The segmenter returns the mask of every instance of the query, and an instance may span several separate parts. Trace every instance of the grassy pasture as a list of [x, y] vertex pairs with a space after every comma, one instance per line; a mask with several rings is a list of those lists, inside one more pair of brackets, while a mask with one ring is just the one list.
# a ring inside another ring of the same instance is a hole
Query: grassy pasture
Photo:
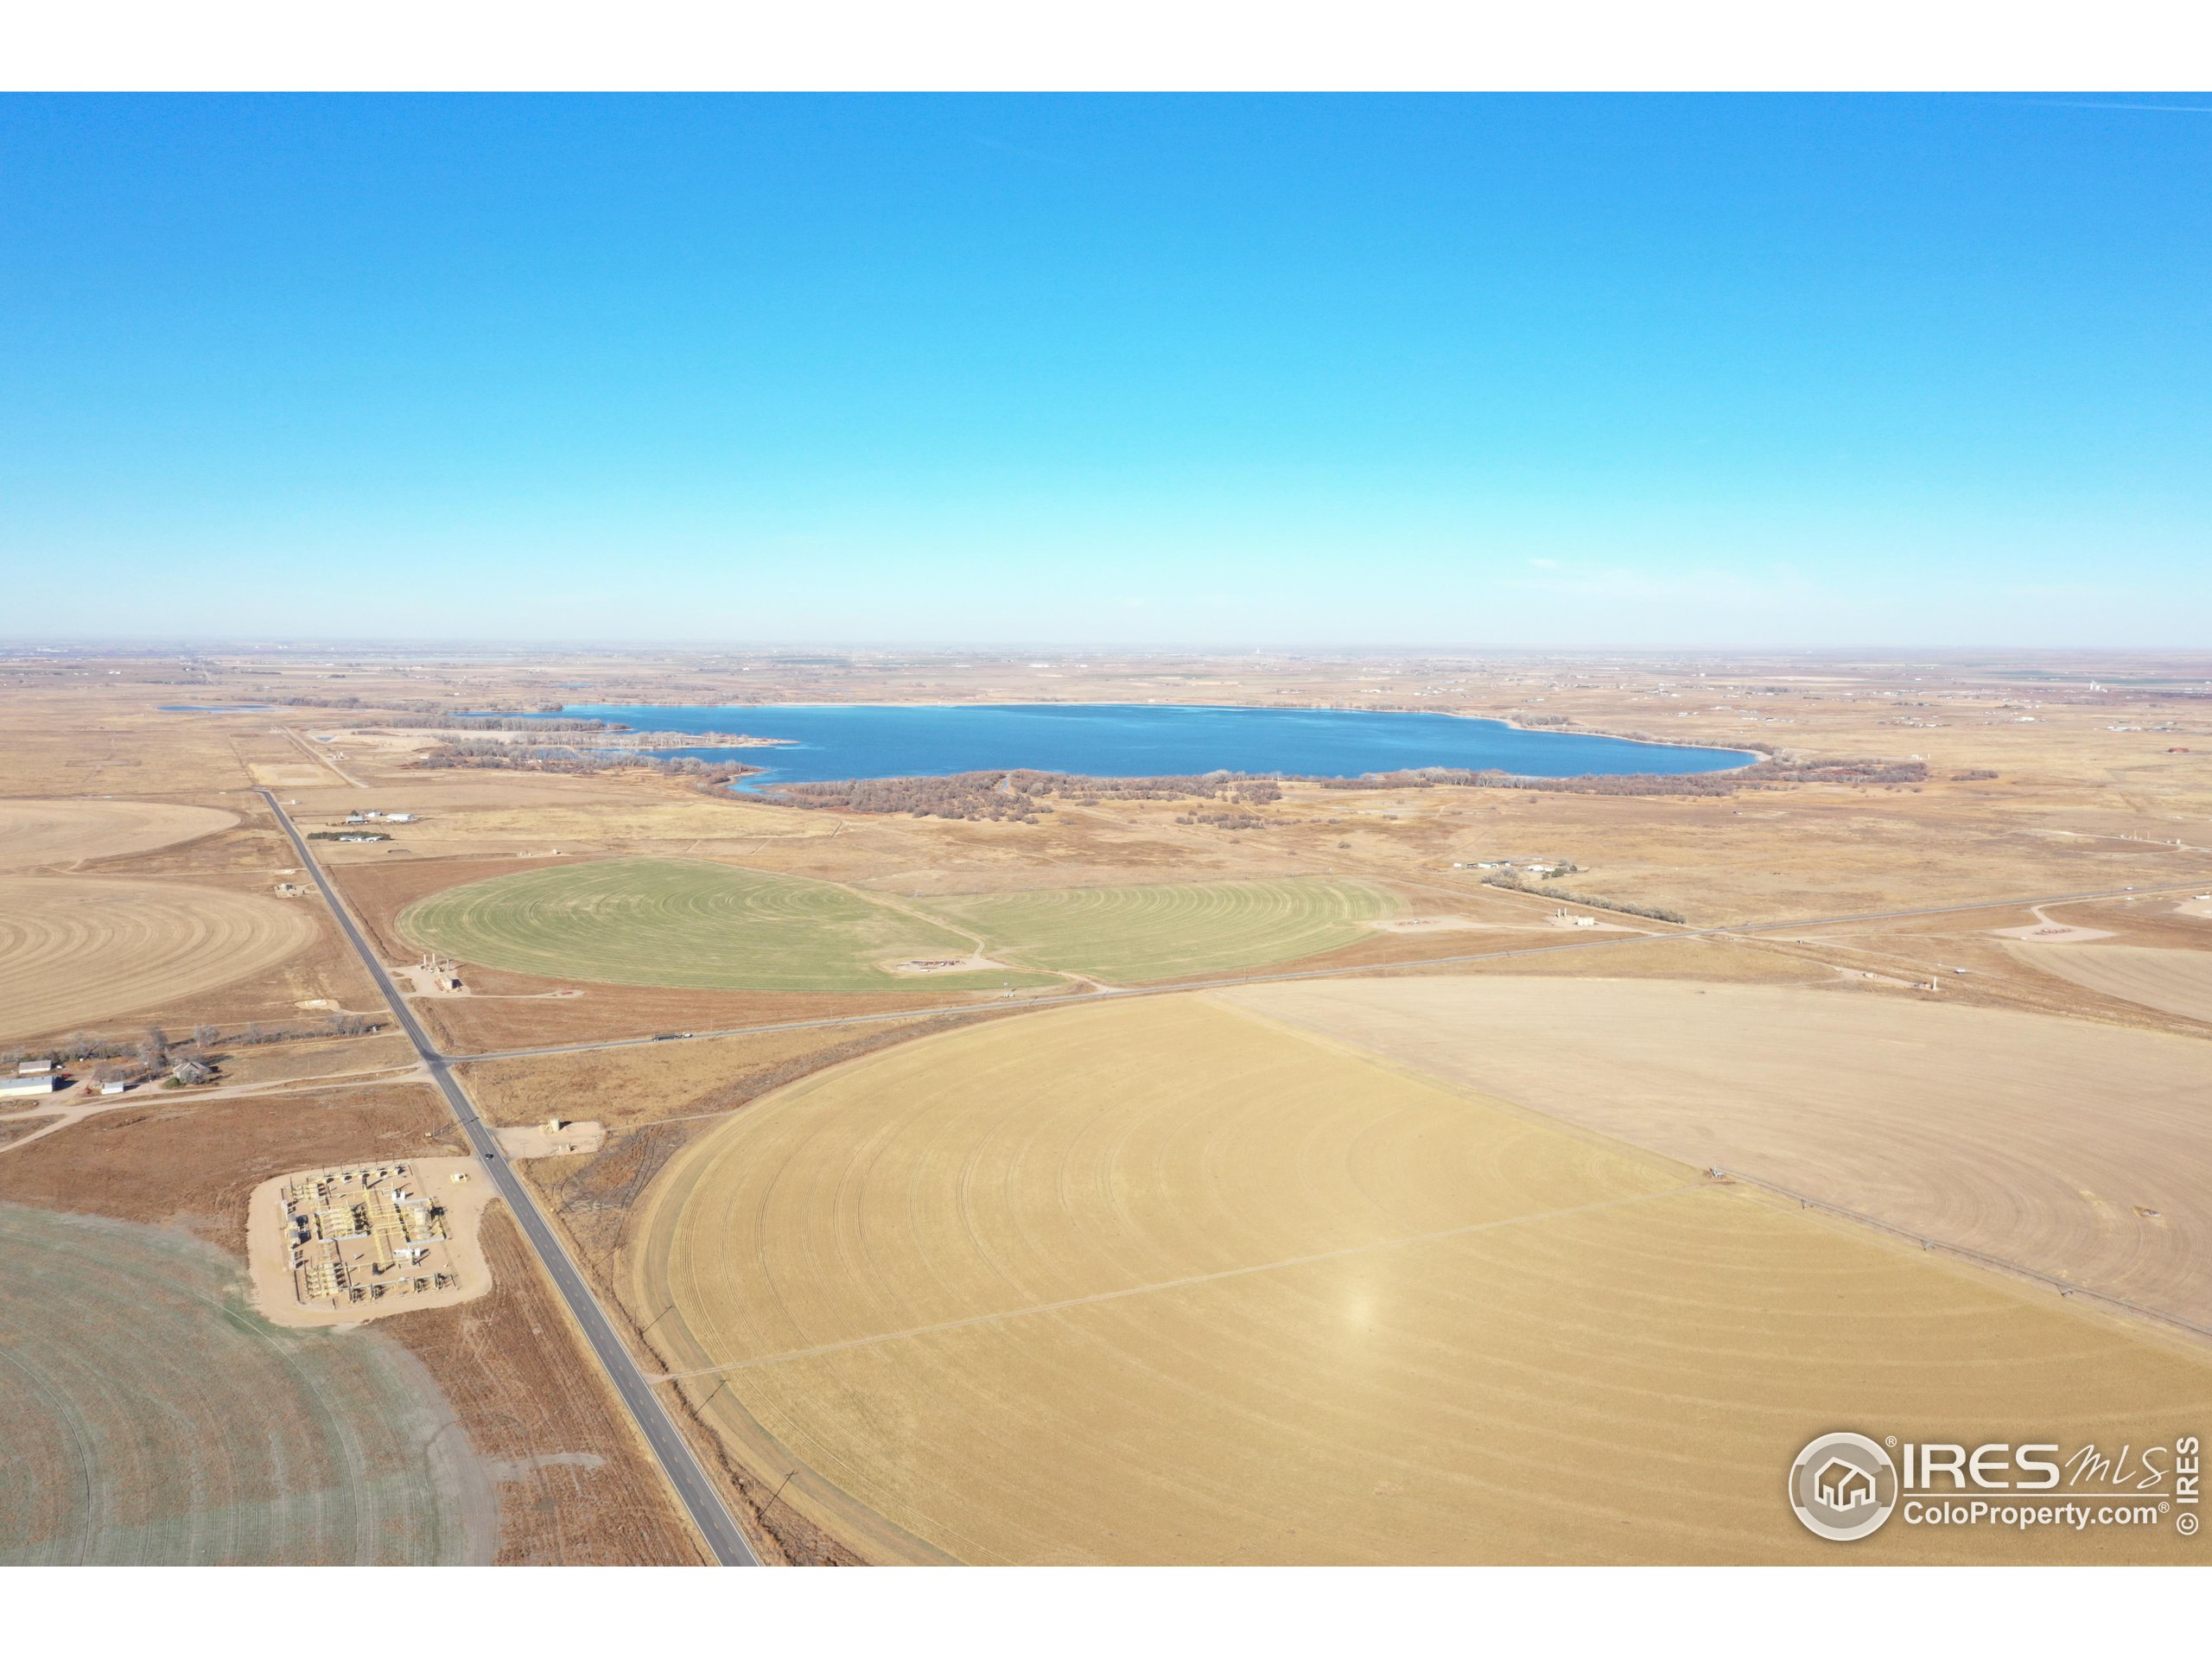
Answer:
[[236, 1268], [215, 1249], [175, 1232], [0, 1204], [0, 1367], [8, 1403], [0, 1421], [0, 1565], [442, 1564], [489, 1560], [497, 1531], [491, 1484], [419, 1363], [379, 1335], [280, 1331], [247, 1311]]
[[[771, 1095], [686, 1148], [641, 1207], [629, 1300], [704, 1418], [756, 1467], [797, 1470], [782, 1498], [875, 1558], [1033, 1563], [1820, 1562], [1836, 1554], [1796, 1522], [1779, 1497], [1789, 1461], [1811, 1434], [1838, 1424], [2037, 1423], [2053, 1439], [2144, 1443], [2212, 1402], [2212, 1362], [2021, 1287], [1389, 1065], [1198, 995], [1055, 1010], [929, 1038]], [[2043, 1535], [1894, 1527], [1851, 1548], [1865, 1561], [2181, 1559], [2191, 1547], [2167, 1532]]]
[[400, 914], [399, 931], [416, 943], [467, 962], [546, 977], [680, 988], [837, 993], [981, 988], [1054, 982], [1043, 976], [1000, 973], [902, 977], [878, 964], [910, 957], [965, 957], [971, 943], [959, 934], [835, 884], [682, 858], [620, 858], [539, 868], [455, 887], [419, 900]]
[[1402, 906], [1383, 888], [1364, 882], [1322, 877], [1052, 890], [931, 899], [932, 908], [983, 933], [994, 955], [1118, 983], [1137, 983], [1245, 969], [1316, 955], [1370, 937], [1362, 924], [1396, 914]]

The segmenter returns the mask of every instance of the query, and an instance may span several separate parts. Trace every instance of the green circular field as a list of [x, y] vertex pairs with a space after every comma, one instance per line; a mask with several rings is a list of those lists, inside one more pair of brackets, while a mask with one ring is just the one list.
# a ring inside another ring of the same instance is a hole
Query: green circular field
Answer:
[[997, 972], [907, 977], [888, 972], [882, 964], [912, 958], [966, 958], [974, 948], [967, 937], [836, 884], [683, 859], [622, 858], [540, 868], [461, 887], [421, 899], [401, 913], [398, 929], [415, 943], [472, 963], [547, 977], [677, 988], [839, 993], [1030, 986], [1056, 982], [1044, 975]]
[[982, 932], [995, 955], [1119, 983], [1135, 983], [1243, 969], [1315, 955], [1369, 938], [1366, 923], [1398, 914], [1402, 905], [1388, 890], [1364, 882], [1325, 878], [1293, 879], [1052, 890], [931, 900], [933, 908]]

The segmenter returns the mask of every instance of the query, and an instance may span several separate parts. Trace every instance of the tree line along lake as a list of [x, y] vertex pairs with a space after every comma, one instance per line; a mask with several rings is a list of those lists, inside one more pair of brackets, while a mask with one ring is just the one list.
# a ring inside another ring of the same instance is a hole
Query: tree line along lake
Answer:
[[[1217, 772], [1342, 778], [1433, 766], [1497, 771], [1532, 777], [1700, 773], [1738, 768], [1765, 758], [1758, 753], [1652, 743], [1583, 733], [1517, 728], [1501, 721], [1441, 714], [1158, 704], [770, 704], [722, 706], [571, 704], [550, 718], [593, 718], [654, 731], [740, 734], [775, 741], [775, 747], [703, 747], [657, 752], [746, 762], [766, 769], [743, 779], [743, 787], [1017, 769], [1100, 777], [1181, 776]], [[559, 741], [588, 747], [588, 734], [568, 732]]]

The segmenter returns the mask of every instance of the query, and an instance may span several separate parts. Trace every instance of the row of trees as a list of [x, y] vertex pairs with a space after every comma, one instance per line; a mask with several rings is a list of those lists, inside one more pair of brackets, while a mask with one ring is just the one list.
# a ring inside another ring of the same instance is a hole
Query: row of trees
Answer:
[[724, 784], [764, 769], [730, 760], [644, 753], [626, 750], [593, 750], [562, 745], [524, 745], [490, 740], [460, 740], [442, 742], [416, 764], [424, 768], [497, 769], [582, 774], [625, 770], [645, 770], [688, 778], [702, 785]]
[[[343, 709], [368, 709], [407, 714], [435, 715], [449, 714], [449, 706], [434, 701], [365, 699], [356, 696], [322, 696], [302, 695], [292, 695], [270, 699], [280, 706]], [[558, 702], [541, 702], [524, 708], [491, 710], [493, 714], [512, 713], [560, 714], [565, 706]]]
[[229, 1033], [211, 1022], [197, 1023], [186, 1036], [174, 1039], [161, 1027], [149, 1027], [135, 1038], [97, 1037], [81, 1031], [43, 1050], [17, 1049], [0, 1058], [0, 1063], [11, 1066], [27, 1059], [42, 1059], [58, 1065], [98, 1060], [136, 1062], [140, 1076], [188, 1060], [210, 1065], [218, 1048], [255, 1046], [271, 1043], [371, 1033], [382, 1027], [371, 1015], [340, 1011], [320, 1020], [269, 1025], [252, 1021]]
[[1679, 912], [1617, 899], [1594, 897], [1548, 884], [1531, 885], [1508, 873], [1484, 875], [1484, 884], [1512, 891], [1534, 894], [1584, 906], [1681, 925], [1688, 919]]
[[521, 716], [499, 715], [465, 715], [441, 714], [405, 714], [379, 718], [377, 724], [397, 729], [472, 730], [478, 731], [563, 731], [626, 732], [631, 729], [626, 724], [582, 717]]
[[1906, 786], [1924, 784], [1930, 774], [1925, 763], [1872, 759], [1783, 760], [1770, 758], [1731, 772], [1689, 774], [1628, 774], [1557, 778], [1529, 777], [1492, 770], [1478, 771], [1439, 767], [1366, 775], [1355, 779], [1312, 780], [1325, 788], [1342, 790], [1451, 786], [1611, 796], [1721, 797], [1785, 785], [1826, 784], [1862, 786]]

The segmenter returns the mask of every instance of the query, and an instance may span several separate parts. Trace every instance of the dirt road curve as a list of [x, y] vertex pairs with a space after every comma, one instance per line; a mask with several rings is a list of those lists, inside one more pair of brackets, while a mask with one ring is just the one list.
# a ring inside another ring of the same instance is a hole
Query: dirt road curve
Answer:
[[717, 1561], [724, 1566], [757, 1566], [760, 1563], [687, 1442], [683, 1438], [523, 1183], [499, 1154], [490, 1127], [480, 1120], [464, 1088], [450, 1072], [446, 1058], [429, 1040], [323, 872], [308, 846], [271, 791], [259, 791], [295, 846], [303, 867], [310, 871], [329, 906], [455, 1115], [480, 1160], [503, 1197]]

